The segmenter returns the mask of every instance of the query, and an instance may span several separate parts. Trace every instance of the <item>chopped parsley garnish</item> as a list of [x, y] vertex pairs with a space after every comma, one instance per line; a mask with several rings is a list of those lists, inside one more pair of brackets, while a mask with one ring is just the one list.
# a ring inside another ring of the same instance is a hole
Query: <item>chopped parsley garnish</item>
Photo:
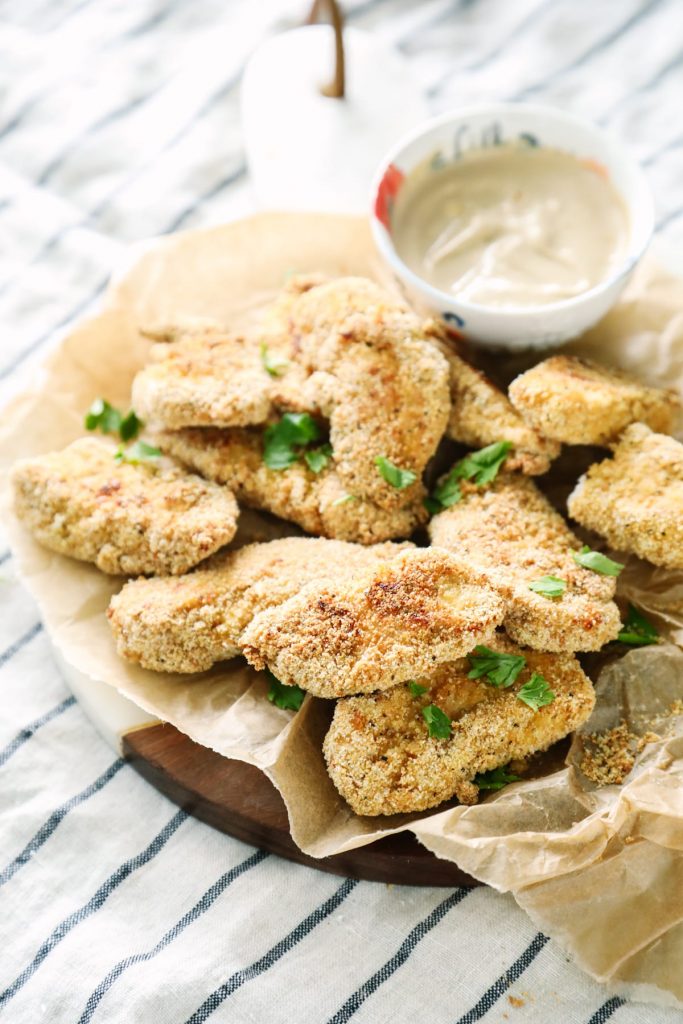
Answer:
[[282, 684], [269, 670], [265, 670], [270, 684], [267, 696], [269, 701], [284, 710], [289, 710], [298, 711], [302, 704], [305, 696], [305, 691], [296, 685], [290, 685]]
[[422, 708], [422, 715], [428, 727], [430, 737], [445, 739], [449, 738], [451, 734], [451, 719], [437, 706], [432, 704]]
[[266, 343], [262, 342], [260, 346], [261, 361], [264, 368], [271, 377], [278, 377], [285, 373], [290, 365], [288, 360], [276, 353], [270, 353]]
[[459, 480], [468, 480], [480, 487], [494, 480], [513, 446], [511, 442], [500, 440], [478, 451], [471, 452], [457, 463], [436, 487], [431, 497], [425, 500], [425, 506], [433, 514], [457, 503], [462, 497]]
[[310, 470], [316, 474], [320, 473], [326, 466], [332, 454], [332, 447], [328, 442], [317, 448], [304, 452], [303, 457]]
[[417, 683], [413, 681], [409, 681], [407, 685], [410, 692], [413, 697], [418, 697], [428, 692], [428, 687]]
[[99, 397], [93, 402], [84, 419], [84, 424], [87, 430], [92, 431], [98, 430], [104, 434], [118, 434], [121, 440], [125, 442], [133, 439], [138, 435], [144, 424], [136, 415], [134, 411], [129, 411], [125, 416], [107, 401]]
[[379, 456], [375, 458], [375, 463], [382, 478], [393, 487], [399, 490], [405, 489], [417, 479], [416, 475], [411, 469], [403, 469], [397, 466], [387, 458], [383, 456]]
[[617, 577], [625, 565], [610, 559], [606, 556], [599, 552], [591, 550], [588, 546], [584, 546], [580, 552], [573, 552], [574, 561], [579, 565], [602, 575]]
[[553, 702], [555, 695], [542, 675], [534, 672], [531, 677], [520, 689], [517, 694], [517, 698], [535, 711]]
[[264, 434], [264, 461], [268, 468], [278, 471], [287, 469], [298, 460], [303, 448], [310, 443], [319, 439], [320, 431], [316, 421], [307, 413], [285, 413], [280, 420], [267, 428]]
[[634, 646], [644, 646], [657, 643], [659, 639], [659, 634], [657, 630], [633, 605], [629, 603], [627, 617], [617, 639], [623, 643]]
[[496, 791], [501, 789], [510, 783], [520, 781], [520, 777], [513, 774], [508, 771], [508, 766], [503, 766], [491, 770], [487, 772], [479, 773], [473, 780], [474, 784], [481, 790], [487, 790]]
[[547, 598], [560, 598], [566, 589], [567, 585], [566, 581], [551, 575], [547, 575], [529, 584], [529, 589]]
[[473, 654], [467, 656], [472, 667], [467, 677], [471, 679], [478, 679], [485, 675], [487, 682], [498, 687], [507, 688], [513, 684], [526, 664], [526, 658], [522, 655], [514, 655], [497, 652], [479, 644], [475, 649]]
[[161, 457], [162, 453], [160, 449], [141, 440], [137, 440], [134, 444], [127, 448], [119, 447], [114, 456], [115, 461], [133, 465], [137, 465], [147, 462], [153, 462]]
[[333, 502], [331, 507], [334, 507], [342, 505], [356, 499], [356, 496], [351, 494], [345, 494], [337, 499]]

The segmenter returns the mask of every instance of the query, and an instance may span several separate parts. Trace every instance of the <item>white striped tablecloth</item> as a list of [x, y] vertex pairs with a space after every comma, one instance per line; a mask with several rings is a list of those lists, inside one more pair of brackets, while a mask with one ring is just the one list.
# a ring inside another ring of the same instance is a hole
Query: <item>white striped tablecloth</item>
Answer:
[[[61, 680], [33, 602], [16, 580], [11, 555], [0, 541], [0, 949], [0, 1016], [12, 1023], [198, 1024], [208, 1020], [233, 1024], [472, 1024], [476, 1022], [670, 1024], [683, 1020], [679, 1010], [625, 1003], [590, 980], [534, 927], [512, 900], [484, 888], [450, 891], [345, 881], [254, 850], [193, 820], [146, 784], [99, 737]], [[300, 22], [305, 5], [273, 0], [3, 0], [0, 10], [0, 396], [5, 400], [31, 380], [47, 351], [73, 322], [96, 303], [127, 244], [149, 236], [222, 221], [249, 211], [250, 199], [239, 125], [238, 86], [246, 58], [263, 37]], [[654, 189], [659, 233], [683, 247], [683, 4], [678, 0], [348, 0], [349, 22], [376, 32], [402, 50], [434, 112], [477, 100], [524, 99], [550, 102], [593, 118], [621, 135], [644, 164]]]

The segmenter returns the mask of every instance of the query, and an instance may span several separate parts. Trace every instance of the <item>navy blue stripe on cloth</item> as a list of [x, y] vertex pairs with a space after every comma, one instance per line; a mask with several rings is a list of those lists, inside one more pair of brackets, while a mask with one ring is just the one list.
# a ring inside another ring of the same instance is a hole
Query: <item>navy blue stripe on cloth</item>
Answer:
[[667, 227], [682, 216], [683, 216], [683, 207], [680, 207], [671, 211], [662, 217], [656, 225], [654, 229], [658, 232], [661, 231]]
[[616, 112], [640, 96], [644, 95], [656, 88], [672, 71], [683, 66], [683, 50], [679, 50], [673, 58], [664, 65], [649, 79], [641, 84], [635, 89], [627, 93], [617, 101], [605, 112], [601, 116], [598, 123], [605, 124], [612, 119]]
[[163, 848], [178, 828], [188, 817], [187, 812], [181, 810], [176, 813], [146, 848], [140, 853], [126, 861], [104, 882], [87, 903], [63, 920], [40, 947], [33, 959], [9, 987], [0, 996], [0, 1009], [7, 1004], [35, 973], [50, 953], [76, 926], [99, 910], [116, 888], [134, 872], [152, 860]]
[[135, 964], [148, 961], [157, 955], [181, 934], [184, 929], [204, 914], [221, 894], [240, 876], [259, 864], [270, 855], [264, 851], [258, 850], [229, 871], [223, 874], [203, 895], [193, 908], [189, 911], [150, 949], [145, 952], [132, 955], [120, 961], [115, 966], [100, 983], [89, 998], [78, 1024], [89, 1024], [100, 1002], [110, 988], [127, 969]]
[[361, 985], [329, 1020], [327, 1024], [346, 1024], [366, 1000], [406, 962], [418, 944], [443, 918], [447, 913], [470, 893], [470, 889], [460, 888], [444, 900], [426, 917], [413, 928], [394, 955], [365, 982]]
[[346, 879], [332, 896], [318, 907], [262, 957], [249, 966], [234, 973], [225, 983], [215, 990], [187, 1020], [185, 1024], [203, 1024], [209, 1017], [224, 1001], [230, 995], [248, 981], [252, 980], [268, 970], [325, 919], [330, 916], [348, 896], [358, 884], [356, 880]]
[[205, 203], [216, 197], [222, 191], [247, 176], [247, 166], [243, 164], [224, 178], [202, 194], [177, 215], [175, 219], [165, 228], [164, 234], [169, 234], [179, 230], [190, 216]]
[[124, 759], [117, 759], [106, 771], [79, 793], [68, 800], [54, 811], [47, 820], [38, 830], [22, 851], [0, 874], [0, 887], [9, 881], [23, 865], [27, 863], [35, 852], [45, 844], [71, 810], [83, 803], [102, 789], [112, 780], [125, 764]]
[[618, 997], [613, 997], [606, 1001], [589, 1020], [587, 1024], [605, 1024], [621, 1006], [625, 1005], [625, 1001]]
[[8, 561], [12, 556], [12, 552], [8, 549], [0, 555], [0, 565], [1, 565]]
[[37, 718], [22, 729], [0, 752], [0, 768], [8, 761], [12, 755], [33, 737], [38, 730], [62, 714], [76, 703], [75, 696], [70, 696], [41, 716]]
[[549, 940], [544, 934], [538, 933], [521, 955], [507, 970], [484, 994], [475, 1006], [457, 1020], [457, 1024], [474, 1024], [478, 1021], [487, 1013], [510, 986], [516, 982], [537, 956]]
[[42, 631], [43, 627], [41, 623], [37, 623], [0, 654], [0, 668], [6, 664], [25, 646], [30, 642]]
[[568, 64], [560, 67], [550, 75], [541, 81], [525, 88], [511, 99], [519, 100], [543, 90], [553, 82], [587, 63], [595, 57], [607, 50], [612, 44], [629, 32], [659, 6], [662, 0], [650, 0], [637, 11], [627, 19], [608, 33]]

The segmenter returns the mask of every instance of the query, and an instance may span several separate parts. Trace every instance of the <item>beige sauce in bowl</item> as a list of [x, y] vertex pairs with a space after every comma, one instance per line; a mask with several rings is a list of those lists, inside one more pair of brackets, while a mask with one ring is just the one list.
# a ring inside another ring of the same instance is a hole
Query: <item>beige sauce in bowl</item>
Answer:
[[435, 169], [430, 159], [406, 176], [391, 217], [394, 249], [409, 268], [435, 287], [468, 302], [493, 307], [524, 307], [544, 305], [577, 296], [610, 277], [625, 259], [629, 237], [629, 216], [624, 202], [600, 166], [557, 150], [512, 144], [469, 152], [460, 160]]

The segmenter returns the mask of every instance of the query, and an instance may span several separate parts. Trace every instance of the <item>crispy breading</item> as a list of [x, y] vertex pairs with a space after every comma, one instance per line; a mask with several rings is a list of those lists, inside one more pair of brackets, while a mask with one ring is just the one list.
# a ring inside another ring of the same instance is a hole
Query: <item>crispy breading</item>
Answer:
[[[428, 527], [432, 544], [446, 549], [484, 574], [508, 603], [504, 628], [518, 642], [543, 651], [595, 651], [617, 636], [620, 626], [619, 611], [612, 600], [615, 590], [615, 580], [581, 567], [575, 563], [571, 552], [581, 549], [581, 542], [530, 479], [514, 474], [503, 473], [484, 490], [462, 483], [463, 499], [434, 517]], [[529, 589], [529, 585], [546, 575], [551, 575], [566, 581], [567, 588], [560, 598], [548, 598]]]
[[265, 422], [272, 410], [270, 394], [271, 379], [263, 366], [258, 343], [250, 339], [208, 329], [204, 331], [182, 336], [172, 344], [157, 345], [152, 353], [152, 362], [137, 374], [133, 382], [132, 403], [137, 413], [145, 419], [172, 428], [191, 426], [241, 426]]
[[331, 464], [316, 475], [301, 461], [282, 471], [271, 470], [264, 464], [262, 436], [256, 431], [236, 428], [221, 430], [204, 428], [160, 432], [155, 438], [161, 448], [207, 478], [230, 487], [242, 504], [265, 510], [296, 523], [310, 533], [332, 538], [369, 544], [409, 536], [416, 526], [427, 519], [422, 502], [423, 488], [413, 498], [403, 492], [403, 504], [389, 511], [349, 493]]
[[463, 360], [443, 338], [438, 345], [450, 364], [450, 379], [451, 409], [447, 432], [447, 437], [473, 448], [480, 448], [495, 442], [506, 440], [512, 442], [513, 448], [506, 461], [506, 468], [530, 475], [538, 475], [548, 472], [551, 461], [560, 454], [560, 445], [544, 436], [526, 422], [503, 393], [480, 371]]
[[[496, 650], [525, 655], [527, 665], [511, 688], [499, 689], [480, 680], [468, 680], [469, 662], [464, 659], [440, 666], [433, 675], [416, 680], [430, 689], [422, 697], [414, 698], [405, 684], [388, 691], [339, 700], [323, 747], [328, 771], [338, 791], [358, 815], [400, 814], [432, 808], [455, 796], [463, 804], [475, 803], [479, 794], [475, 776], [551, 746], [587, 720], [596, 701], [592, 685], [573, 656], [522, 651], [504, 637], [498, 637], [489, 645]], [[543, 675], [556, 697], [536, 712], [516, 697], [533, 672]], [[431, 738], [421, 710], [433, 703], [452, 720], [452, 733], [449, 739]]]
[[58, 553], [95, 564], [101, 571], [112, 574], [177, 574], [185, 572], [234, 538], [239, 510], [232, 492], [188, 473], [166, 460], [159, 467], [118, 463], [114, 459], [115, 447], [102, 440], [84, 437], [61, 451], [23, 460], [15, 465], [12, 475], [15, 511], [40, 543]]
[[461, 564], [444, 550], [420, 549], [402, 553], [392, 560], [360, 572], [344, 580], [310, 584], [289, 601], [254, 618], [241, 637], [244, 654], [257, 669], [268, 666], [283, 684], [296, 684], [320, 697], [336, 697], [388, 688], [397, 683], [431, 671], [438, 664], [455, 658], [490, 638], [504, 616], [504, 603], [487, 585], [482, 575]]
[[683, 445], [669, 436], [653, 432], [645, 424], [634, 424], [626, 429], [613, 449], [613, 457], [593, 465], [579, 481], [568, 501], [569, 514], [582, 525], [594, 530], [602, 536], [617, 550], [632, 552], [655, 565], [671, 568], [683, 568]]
[[679, 397], [672, 391], [648, 387], [626, 374], [574, 356], [556, 355], [540, 363], [516, 378], [509, 387], [510, 400], [528, 423], [546, 436], [568, 444], [605, 445], [616, 438], [627, 425], [639, 421], [660, 432], [669, 433], [673, 430], [681, 405]]
[[215, 662], [236, 656], [240, 651], [239, 635], [255, 615], [292, 597], [308, 582], [327, 578], [342, 579], [367, 566], [390, 559], [405, 549], [406, 545], [389, 543], [370, 547], [317, 538], [287, 538], [266, 543], [252, 544], [238, 550], [217, 554], [204, 567], [179, 577], [135, 580], [128, 583], [112, 599], [108, 612], [111, 627], [121, 656], [148, 669], [167, 672], [190, 673], [208, 670]]
[[[447, 362], [426, 335], [420, 320], [373, 282], [362, 278], [344, 278], [310, 287], [285, 301], [278, 332], [278, 314], [271, 316], [271, 327], [276, 338], [288, 337], [292, 359], [310, 376], [303, 384], [306, 406], [317, 408], [328, 420], [336, 472], [347, 490], [388, 510], [402, 507], [406, 498], [417, 499], [420, 492], [420, 477], [446, 429], [450, 406]], [[402, 469], [414, 472], [418, 480], [402, 492], [383, 479], [374, 460], [383, 456]], [[287, 395], [292, 393], [286, 379], [282, 384]]]

